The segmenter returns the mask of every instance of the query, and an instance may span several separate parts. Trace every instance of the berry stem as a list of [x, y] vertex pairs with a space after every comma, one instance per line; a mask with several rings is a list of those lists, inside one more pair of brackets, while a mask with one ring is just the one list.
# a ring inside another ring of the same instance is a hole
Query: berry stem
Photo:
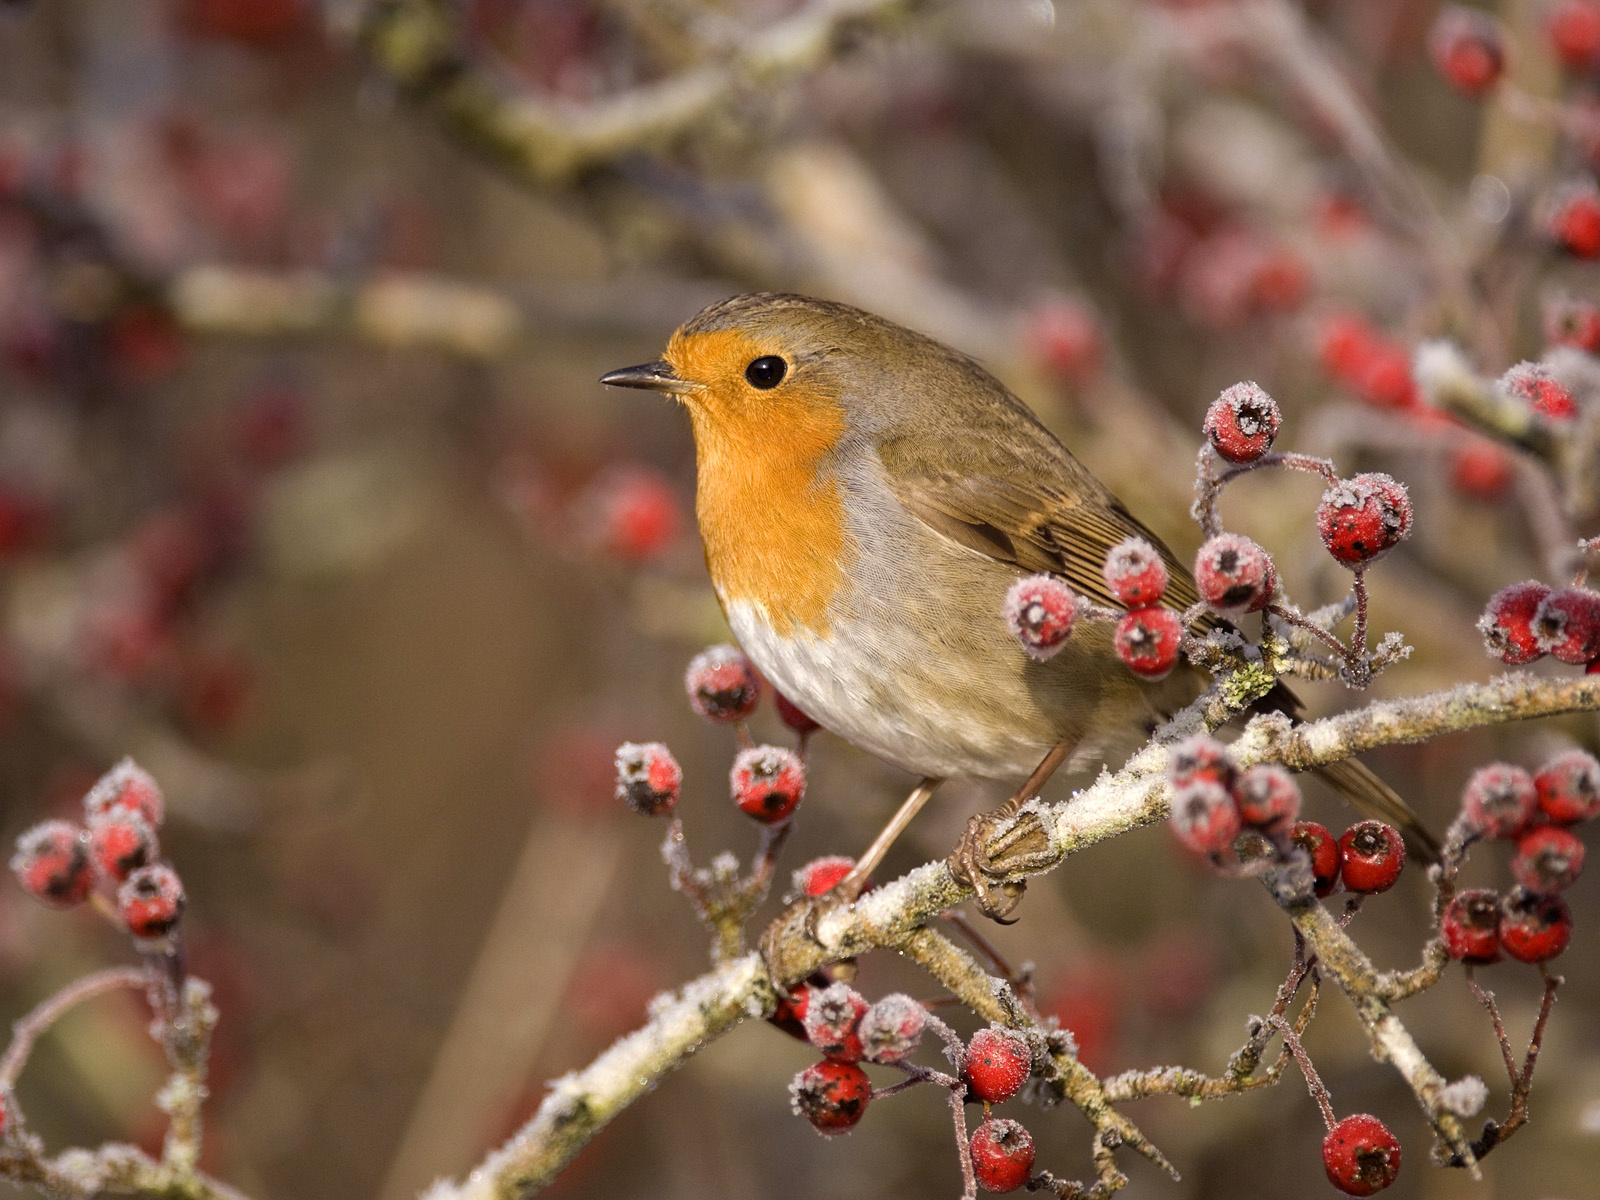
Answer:
[[1331, 1103], [1330, 1093], [1318, 1074], [1294, 1028], [1280, 1015], [1269, 1018], [1268, 1024], [1279, 1032], [1301, 1071], [1311, 1095], [1318, 1105], [1328, 1130], [1332, 1130], [1337, 1122]]
[[144, 969], [133, 967], [117, 967], [94, 972], [67, 985], [41, 1002], [14, 1024], [12, 1040], [0, 1061], [0, 1094], [10, 1092], [20, 1076], [34, 1047], [41, 1036], [68, 1011], [79, 1004], [104, 994], [124, 988], [146, 988], [150, 982], [150, 976]]

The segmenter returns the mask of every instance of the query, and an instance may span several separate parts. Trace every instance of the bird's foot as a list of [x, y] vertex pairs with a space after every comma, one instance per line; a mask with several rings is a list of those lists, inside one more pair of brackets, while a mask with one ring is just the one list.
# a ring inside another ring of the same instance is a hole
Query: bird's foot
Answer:
[[791, 964], [798, 950], [822, 945], [818, 932], [819, 922], [827, 913], [851, 905], [864, 888], [864, 880], [858, 885], [847, 879], [838, 886], [819, 896], [805, 896], [789, 904], [764, 930], [758, 942], [758, 948], [771, 983], [780, 996], [787, 994], [786, 980], [794, 978], [796, 973]]
[[1031, 867], [1036, 860], [1043, 866], [1048, 853], [1048, 843], [1043, 827], [1034, 813], [1017, 813], [1014, 805], [1008, 804], [996, 810], [976, 815], [969, 822], [955, 851], [948, 860], [948, 867], [957, 881], [973, 889], [977, 906], [983, 915], [1001, 924], [1014, 924], [1018, 918], [1013, 915], [1024, 895], [1026, 883], [1012, 876]]

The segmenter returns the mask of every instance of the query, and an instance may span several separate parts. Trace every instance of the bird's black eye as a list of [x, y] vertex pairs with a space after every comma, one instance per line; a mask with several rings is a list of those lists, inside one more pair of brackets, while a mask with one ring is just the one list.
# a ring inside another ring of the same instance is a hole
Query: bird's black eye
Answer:
[[776, 387], [785, 376], [788, 364], [782, 357], [774, 355], [765, 355], [750, 361], [745, 370], [745, 377], [753, 387], [764, 390]]

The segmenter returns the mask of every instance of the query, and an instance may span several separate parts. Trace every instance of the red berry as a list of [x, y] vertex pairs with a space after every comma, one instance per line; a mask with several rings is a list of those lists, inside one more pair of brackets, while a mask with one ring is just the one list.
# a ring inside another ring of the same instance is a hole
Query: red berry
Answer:
[[972, 1094], [979, 1100], [992, 1104], [1003, 1103], [1017, 1094], [1030, 1075], [1033, 1055], [1025, 1037], [1016, 1031], [1002, 1026], [992, 1025], [974, 1033], [968, 1044], [965, 1076]]
[[730, 723], [745, 720], [755, 709], [760, 697], [760, 680], [749, 660], [733, 646], [724, 644], [711, 647], [694, 657], [687, 668], [685, 681], [691, 705], [698, 714], [712, 721]]
[[1486, 438], [1472, 437], [1452, 451], [1450, 483], [1462, 494], [1481, 500], [1492, 501], [1504, 498], [1514, 479], [1514, 460], [1502, 447]]
[[1059, 651], [1071, 633], [1076, 615], [1077, 597], [1065, 583], [1051, 575], [1042, 574], [1018, 579], [1008, 590], [1002, 611], [1010, 630], [1030, 657], [1040, 661], [1048, 660]]
[[820, 728], [820, 724], [809, 716], [784, 695], [775, 691], [774, 696], [775, 706], [780, 719], [785, 726], [800, 734], [810, 733]]
[[83, 831], [67, 821], [51, 820], [34, 826], [20, 835], [10, 868], [24, 889], [36, 898], [54, 907], [70, 907], [83, 901], [89, 893], [92, 877]]
[[1226, 746], [1216, 739], [1205, 734], [1195, 734], [1175, 744], [1171, 751], [1168, 769], [1169, 780], [1176, 786], [1198, 778], [1209, 779], [1226, 788], [1233, 786], [1235, 769]]
[[91, 821], [116, 809], [138, 812], [153, 828], [159, 828], [164, 818], [164, 796], [156, 780], [129, 758], [124, 758], [100, 778], [83, 798], [86, 818]]
[[1328, 1179], [1340, 1191], [1352, 1196], [1370, 1196], [1388, 1187], [1395, 1181], [1401, 1167], [1401, 1147], [1396, 1138], [1378, 1118], [1369, 1114], [1356, 1114], [1338, 1121], [1327, 1134], [1323, 1143], [1323, 1160]]
[[859, 1030], [860, 1024], [869, 1007], [866, 1001], [860, 994], [843, 982], [836, 982], [825, 988], [813, 990], [809, 996], [803, 1019], [804, 1028], [811, 1043], [829, 1059], [842, 1062], [856, 1062], [863, 1056], [863, 1045]]
[[682, 521], [676, 496], [669, 482], [655, 471], [636, 466], [616, 468], [603, 473], [588, 490], [586, 507], [595, 514], [596, 532], [605, 550], [624, 561], [638, 563], [657, 559], [669, 548], [681, 529]]
[[1276, 587], [1276, 572], [1271, 557], [1259, 544], [1239, 534], [1223, 533], [1208, 540], [1198, 552], [1195, 567], [1195, 579], [1202, 599], [1216, 611], [1235, 614], [1261, 611], [1270, 603]]
[[1378, 334], [1365, 319], [1356, 314], [1338, 313], [1325, 319], [1318, 333], [1318, 356], [1325, 372], [1347, 384], [1353, 384], [1365, 374], [1368, 365], [1381, 340]]
[[147, 821], [138, 812], [112, 810], [90, 821], [88, 828], [88, 842], [91, 862], [97, 875], [104, 881], [119, 884], [135, 870], [157, 860], [159, 851], [156, 834]]
[[1549, 235], [1567, 253], [1577, 258], [1590, 259], [1600, 257], [1600, 192], [1591, 184], [1578, 184], [1563, 189], [1553, 198], [1549, 223]]
[[1215, 781], [1197, 777], [1176, 786], [1172, 797], [1169, 825], [1183, 846], [1197, 853], [1209, 855], [1221, 855], [1230, 850], [1242, 827], [1239, 810], [1229, 790]]
[[1291, 839], [1295, 846], [1305, 851], [1309, 860], [1313, 878], [1315, 894], [1319, 897], [1326, 897], [1336, 889], [1341, 876], [1342, 852], [1339, 843], [1324, 825], [1310, 821], [1298, 821], [1291, 827]]
[[1575, 347], [1591, 354], [1600, 354], [1600, 304], [1571, 296], [1557, 296], [1546, 303], [1543, 322], [1545, 339], [1549, 344]]
[[804, 765], [797, 755], [785, 748], [770, 746], [757, 746], [742, 751], [736, 756], [730, 775], [732, 797], [742, 811], [765, 824], [776, 824], [789, 818], [803, 797], [806, 783]]
[[1288, 829], [1297, 820], [1301, 804], [1301, 793], [1291, 774], [1283, 768], [1272, 764], [1263, 764], [1249, 768], [1240, 777], [1232, 789], [1242, 822], [1246, 825], [1269, 832]]
[[1412, 507], [1405, 488], [1389, 476], [1379, 473], [1364, 473], [1335, 484], [1324, 493], [1316, 514], [1318, 531], [1326, 547], [1336, 560], [1351, 567], [1375, 561], [1409, 535], [1412, 521]]
[[1356, 390], [1363, 401], [1380, 408], [1405, 409], [1413, 407], [1417, 401], [1417, 390], [1412, 369], [1411, 356], [1404, 347], [1383, 342], [1371, 349], [1359, 378], [1355, 380]]
[[1511, 865], [1512, 876], [1523, 886], [1533, 891], [1546, 893], [1562, 891], [1575, 882], [1581, 872], [1585, 856], [1585, 844], [1567, 828], [1547, 824], [1531, 829], [1519, 840]]
[[1559, 0], [1550, 12], [1547, 21], [1547, 30], [1557, 57], [1566, 68], [1575, 71], [1586, 71], [1593, 67], [1600, 58], [1600, 5], [1593, 0]]
[[1229, 462], [1239, 464], [1256, 461], [1269, 450], [1281, 426], [1281, 413], [1275, 400], [1254, 382], [1240, 382], [1225, 389], [1209, 407], [1204, 420], [1203, 429], [1215, 451]]
[[1488, 653], [1509, 665], [1522, 665], [1536, 660], [1542, 656], [1533, 622], [1540, 605], [1550, 591], [1546, 585], [1531, 580], [1506, 586], [1494, 594], [1476, 625]]
[[1165, 677], [1177, 663], [1182, 642], [1183, 626], [1177, 613], [1162, 607], [1148, 607], [1127, 612], [1118, 622], [1114, 634], [1114, 646], [1119, 657], [1135, 674], [1154, 681]]
[[1566, 902], [1558, 895], [1534, 892], [1519, 886], [1506, 896], [1502, 904], [1499, 934], [1504, 951], [1513, 958], [1526, 963], [1539, 963], [1559, 956], [1569, 943], [1572, 929], [1572, 918]]
[[1148, 541], [1135, 537], [1124, 540], [1108, 552], [1103, 569], [1104, 577], [1109, 588], [1118, 601], [1130, 607], [1142, 607], [1158, 602], [1168, 585], [1168, 571], [1160, 555]]
[[1493, 890], [1480, 888], [1462, 891], [1455, 895], [1447, 906], [1441, 920], [1440, 932], [1447, 951], [1452, 958], [1474, 963], [1485, 964], [1497, 961], [1500, 957], [1499, 929], [1501, 909], [1500, 897]]
[[791, 1104], [794, 1111], [807, 1119], [818, 1132], [831, 1136], [847, 1132], [857, 1124], [866, 1111], [872, 1095], [871, 1083], [866, 1073], [854, 1064], [825, 1060], [807, 1068], [796, 1075], [790, 1086]]
[[848, 875], [855, 865], [855, 860], [845, 856], [825, 856], [812, 860], [793, 872], [793, 882], [795, 890], [804, 896], [813, 897], [821, 896], [831, 890]]
[[993, 1193], [1010, 1193], [1023, 1186], [1030, 1178], [1035, 1157], [1035, 1149], [1030, 1133], [1019, 1123], [1011, 1119], [990, 1117], [984, 1120], [972, 1134], [969, 1145], [973, 1170], [978, 1184], [983, 1190]]
[[1498, 385], [1505, 394], [1522, 403], [1548, 420], [1559, 422], [1569, 421], [1576, 416], [1577, 406], [1572, 394], [1556, 379], [1548, 367], [1535, 362], [1523, 362], [1509, 369], [1501, 378]]
[[165, 936], [178, 924], [184, 910], [186, 899], [181, 880], [171, 867], [158, 863], [135, 870], [122, 885], [117, 894], [118, 911], [124, 923], [136, 938], [151, 939]]
[[773, 1013], [768, 1019], [775, 1026], [801, 1041], [809, 1041], [805, 1031], [803, 1022], [809, 1003], [809, 998], [812, 988], [803, 984], [787, 995], [779, 997]]
[[1507, 838], [1518, 837], [1533, 818], [1537, 800], [1535, 785], [1530, 775], [1524, 769], [1505, 763], [1493, 763], [1477, 770], [1470, 778], [1463, 792], [1462, 801], [1463, 813], [1472, 824], [1489, 836]]
[[1583, 666], [1600, 657], [1600, 593], [1588, 588], [1568, 587], [1550, 591], [1539, 604], [1531, 623], [1538, 648], [1563, 662]]
[[1075, 384], [1085, 383], [1097, 372], [1103, 353], [1102, 333], [1094, 313], [1083, 304], [1068, 299], [1058, 299], [1039, 306], [1030, 317], [1026, 338], [1033, 356], [1055, 376]]
[[1563, 825], [1588, 820], [1600, 813], [1600, 763], [1594, 756], [1579, 750], [1570, 750], [1557, 756], [1544, 765], [1534, 777], [1539, 810], [1551, 821]]
[[1499, 25], [1481, 12], [1453, 6], [1440, 12], [1429, 35], [1429, 52], [1437, 70], [1457, 90], [1470, 97], [1480, 97], [1498, 82], [1505, 65], [1504, 45]]
[[1340, 850], [1342, 858], [1341, 877], [1347, 890], [1354, 893], [1371, 894], [1388, 890], [1399, 878], [1405, 864], [1405, 849], [1403, 839], [1399, 831], [1383, 822], [1375, 820], [1363, 820], [1349, 827], [1340, 838]]
[[903, 1061], [917, 1048], [926, 1026], [927, 1011], [921, 1003], [906, 994], [894, 993], [881, 998], [871, 1006], [861, 1020], [858, 1033], [865, 1057], [874, 1062], [891, 1063]]
[[616, 779], [615, 796], [640, 814], [650, 816], [672, 813], [679, 801], [683, 777], [681, 767], [669, 749], [662, 742], [646, 743], [625, 743], [617, 748], [615, 756]]

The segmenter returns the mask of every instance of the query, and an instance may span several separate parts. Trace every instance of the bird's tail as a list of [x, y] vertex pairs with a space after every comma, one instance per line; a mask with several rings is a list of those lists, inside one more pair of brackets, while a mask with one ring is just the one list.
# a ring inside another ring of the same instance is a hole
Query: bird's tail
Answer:
[[1364, 764], [1354, 759], [1346, 759], [1317, 768], [1316, 773], [1364, 814], [1383, 820], [1401, 829], [1411, 856], [1427, 863], [1438, 862], [1441, 850], [1440, 844], [1412, 810], [1405, 800]]

